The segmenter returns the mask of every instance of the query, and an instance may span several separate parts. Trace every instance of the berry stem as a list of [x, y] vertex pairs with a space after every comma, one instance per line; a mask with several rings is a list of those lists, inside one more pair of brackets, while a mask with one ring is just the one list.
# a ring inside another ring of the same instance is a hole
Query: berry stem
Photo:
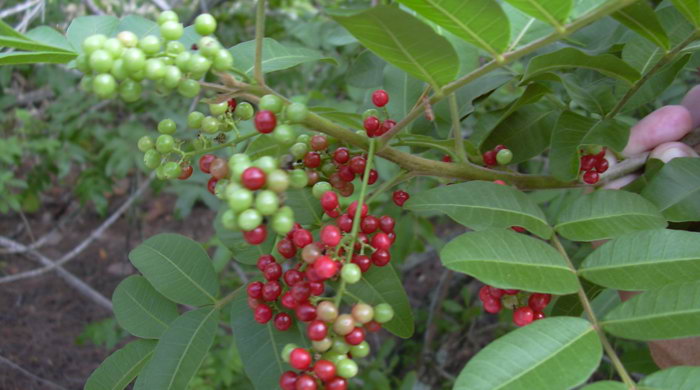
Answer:
[[216, 301], [215, 306], [216, 308], [220, 308], [222, 307], [234, 299], [235, 295], [239, 292], [241, 288], [245, 288], [245, 286], [243, 286], [227, 294], [227, 295]]
[[265, 0], [258, 0], [257, 3], [256, 19], [255, 38], [256, 49], [255, 51], [254, 74], [255, 79], [259, 85], [264, 86], [265, 84], [264, 76], [262, 67], [263, 45], [265, 25]]
[[[599, 337], [604, 349], [609, 357], [618, 374], [629, 390], [635, 390], [637, 389], [634, 381], [629, 374], [622, 363], [615, 350], [610, 343], [602, 329], [584, 289], [579, 280], [578, 295], [585, 312], [588, 318]], [[555, 233], [550, 241], [555, 248], [566, 260], [572, 272], [576, 273], [577, 270], [570, 259], [565, 249]]]
[[452, 131], [454, 139], [454, 149], [460, 163], [467, 163], [469, 162], [465, 151], [463, 135], [460, 118], [457, 97], [455, 93], [451, 93], [449, 97], [449, 103], [450, 111], [452, 122]]
[[405, 170], [403, 170], [391, 180], [385, 182], [371, 194], [367, 199], [366, 203], [369, 204], [377, 197], [386, 191], [397, 185], [402, 182], [409, 180], [415, 176], [414, 174]]

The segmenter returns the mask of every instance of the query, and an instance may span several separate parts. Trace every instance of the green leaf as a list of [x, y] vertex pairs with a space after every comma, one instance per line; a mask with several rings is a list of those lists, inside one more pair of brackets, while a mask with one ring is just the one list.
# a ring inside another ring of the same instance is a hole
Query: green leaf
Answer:
[[113, 353], [103, 361], [100, 365], [90, 376], [85, 383], [84, 390], [120, 390], [126, 388], [129, 383], [137, 376], [152, 357], [157, 342], [153, 340], [137, 340], [130, 343]]
[[489, 182], [479, 181], [471, 181], [447, 186], [441, 186], [413, 195], [404, 206], [405, 209], [418, 211], [433, 210], [443, 212], [462, 225], [478, 230], [483, 230], [489, 228], [506, 228], [514, 226], [520, 226], [541, 237], [547, 239], [551, 237], [552, 231], [541, 209], [525, 194], [509, 186], [504, 186]]
[[663, 166], [640, 194], [656, 205], [667, 219], [673, 222], [700, 221], [700, 203], [698, 199], [700, 195], [700, 159], [694, 158], [676, 158]]
[[282, 154], [283, 150], [279, 142], [278, 142], [269, 134], [262, 134], [255, 137], [245, 150], [245, 153], [249, 155], [251, 159], [256, 159], [264, 155], [268, 155], [276, 157]]
[[527, 14], [555, 26], [558, 26], [565, 22], [571, 11], [573, 4], [573, 0], [507, 0], [505, 1]]
[[487, 51], [495, 57], [506, 51], [510, 38], [510, 24], [506, 15], [497, 2], [493, 0], [479, 0], [466, 2], [461, 0], [400, 0], [398, 1], [412, 9], [422, 16], [444, 28], [464, 40]]
[[444, 266], [455, 271], [473, 276], [487, 284], [502, 288], [523, 290], [561, 295], [575, 293], [579, 287], [576, 275], [568, 265], [566, 260], [552, 247], [541, 240], [507, 230], [488, 230], [463, 234], [446, 244], [440, 252], [440, 258]]
[[9, 37], [19, 39], [23, 39], [27, 40], [28, 38], [22, 34], [18, 32], [12, 27], [6, 23], [4, 21], [0, 20], [0, 36], [7, 37]]
[[[220, 211], [215, 220], [214, 226], [217, 236], [223, 245], [225, 245], [232, 253], [235, 260], [240, 263], [251, 265], [256, 265], [258, 258], [262, 255], [272, 253], [274, 246], [276, 234], [268, 234], [267, 239], [259, 245], [251, 245], [247, 243], [243, 237], [243, 233], [239, 231], [232, 231], [223, 227], [220, 220], [221, 213]], [[222, 211], [226, 209], [222, 207]]]
[[591, 241], [614, 238], [629, 232], [652, 229], [665, 228], [667, 224], [665, 219], [654, 205], [639, 195], [625, 191], [611, 190], [599, 190], [582, 196], [561, 212], [556, 223], [555, 230], [565, 238], [576, 241]]
[[583, 116], [567, 110], [561, 115], [552, 135], [550, 156], [550, 168], [552, 175], [561, 180], [567, 181], [577, 179], [579, 172], [580, 160], [579, 151], [582, 146], [589, 145], [598, 145], [607, 146], [620, 153], [628, 141], [629, 127], [613, 119], [601, 120]]
[[621, 290], [638, 291], [654, 288], [673, 283], [700, 280], [700, 233], [677, 230], [651, 230], [637, 232], [624, 235], [603, 245], [588, 256], [581, 266], [579, 272], [581, 276], [597, 284], [607, 287]]
[[334, 16], [335, 20], [342, 25], [366, 47], [378, 56], [418, 78], [429, 83], [434, 86], [439, 87], [453, 80], [459, 70], [459, 61], [455, 51], [445, 37], [439, 35], [428, 26], [415, 17], [395, 7], [389, 6], [377, 6], [361, 13], [350, 16]]
[[136, 268], [145, 276], [155, 289], [167, 298], [177, 303], [196, 306], [215, 303], [218, 292], [218, 284], [211, 260], [206, 252], [199, 243], [181, 235], [165, 233], [149, 238], [129, 253], [129, 258]]
[[286, 197], [285, 204], [293, 209], [295, 222], [296, 222], [302, 225], [316, 225], [320, 226], [323, 215], [323, 211], [319, 202], [313, 195], [309, 188], [302, 189], [292, 189], [285, 192]]
[[616, 99], [613, 95], [614, 82], [606, 78], [602, 78], [597, 80], [583, 79], [574, 74], [561, 75], [562, 83], [571, 99], [586, 110], [603, 116], [611, 110], [617, 102], [619, 98]]
[[38, 52], [23, 52], [1, 53], [0, 56], [0, 65], [14, 65], [40, 63], [67, 63], [76, 58], [77, 54], [63, 51], [40, 51]]
[[336, 108], [326, 107], [311, 107], [309, 110], [323, 117], [331, 120], [345, 125], [354, 128], [362, 128], [362, 116], [359, 114], [342, 111]]
[[[346, 74], [346, 80], [349, 85], [358, 88], [373, 88], [381, 86], [382, 84], [384, 68], [386, 64], [385, 62], [368, 50], [365, 50], [352, 62]], [[390, 100], [390, 105], [393, 100], [393, 96]]]
[[696, 27], [700, 27], [700, 3], [696, 0], [670, 0], [676, 8], [682, 13], [684, 17]]
[[610, 381], [601, 381], [585, 386], [580, 390], [627, 390], [628, 388], [626, 385], [620, 382]]
[[[263, 42], [263, 51], [262, 68], [264, 73], [268, 73], [291, 68], [304, 63], [320, 61], [336, 65], [337, 61], [333, 58], [324, 56], [319, 51], [302, 47], [293, 47], [286, 44], [282, 44], [271, 38], [265, 38]], [[255, 47], [255, 40], [240, 43], [229, 49], [235, 59], [236, 67], [245, 73], [251, 75], [254, 69]]]
[[648, 2], [644, 1], [637, 1], [628, 6], [621, 9], [611, 16], [624, 25], [655, 44], [666, 49], [669, 49], [669, 40], [667, 35], [656, 16], [654, 10]]
[[36, 51], [63, 52], [64, 50], [60, 48], [30, 40], [10, 37], [4, 36], [0, 36], [0, 47], [8, 47], [17, 49], [21, 50]]
[[52, 51], [61, 50], [74, 52], [73, 48], [64, 35], [55, 29], [48, 26], [39, 26], [26, 33], [26, 37], [35, 41], [40, 42], [53, 48]]
[[[537, 321], [525, 327], [520, 328], [496, 340], [477, 353], [467, 364], [456, 380], [453, 390], [492, 390], [521, 389], [554, 390], [569, 389], [585, 382], [598, 366], [602, 357], [602, 349], [598, 336], [590, 323], [580, 318], [564, 317], [554, 317]], [[566, 367], [566, 375], [562, 375], [562, 367]]]
[[675, 366], [652, 374], [644, 378], [640, 383], [640, 385], [653, 389], [674, 390], [696, 390], [700, 381], [700, 367]]
[[185, 389], [207, 355], [212, 344], [215, 336], [219, 318], [219, 309], [212, 306], [190, 311], [175, 319], [157, 344], [152, 359], [139, 377], [134, 386], [134, 390], [150, 390], [154, 389], [171, 390]]
[[94, 15], [90, 16], [84, 16], [73, 19], [66, 32], [66, 37], [76, 52], [83, 53], [82, 42], [88, 37], [95, 34], [103, 34], [108, 37], [113, 36], [117, 31], [119, 23], [119, 19], [113, 16], [107, 15]]
[[140, 38], [150, 35], [161, 36], [159, 26], [157, 23], [150, 19], [145, 18], [139, 15], [127, 15], [121, 19], [116, 29], [116, 32], [126, 31], [130, 31], [135, 34]]
[[604, 330], [616, 336], [636, 340], [642, 341], [691, 337], [700, 335], [700, 329], [697, 325], [700, 321], [700, 281], [667, 285], [658, 289], [647, 291], [633, 297], [608, 313], [601, 324]]
[[[628, 112], [638, 108], [643, 105], [654, 101], [659, 98], [676, 79], [679, 74], [690, 60], [692, 55], [689, 53], [681, 56], [651, 76], [649, 80], [640, 87], [636, 92], [624, 105], [622, 111]], [[629, 88], [620, 88], [616, 90], [619, 100]]]
[[307, 345], [298, 326], [297, 320], [288, 330], [282, 332], [275, 329], [272, 320], [264, 325], [258, 323], [254, 320], [253, 313], [247, 303], [247, 296], [242, 288], [232, 301], [230, 315], [232, 328], [237, 350], [241, 358], [247, 375], [257, 390], [264, 390], [277, 389], [279, 378], [283, 372], [290, 370], [291, 366], [281, 360], [281, 352], [285, 345], [292, 343], [302, 347]]
[[362, 275], [362, 279], [357, 283], [346, 286], [346, 299], [352, 302], [361, 301], [373, 305], [384, 303], [390, 304], [394, 310], [395, 314], [393, 319], [387, 323], [383, 324], [383, 328], [396, 335], [402, 338], [410, 338], [414, 333], [415, 329], [414, 320], [407, 294], [404, 289], [403, 285], [396, 272], [391, 265], [381, 267], [373, 267], [368, 271]]
[[617, 57], [611, 54], [589, 55], [578, 49], [568, 47], [549, 53], [540, 55], [532, 59], [529, 63], [523, 78], [523, 83], [545, 73], [561, 70], [570, 69], [580, 69], [582, 68], [594, 70], [607, 76], [621, 80], [631, 84], [638, 80], [641, 76], [637, 70]]
[[[424, 83], [402, 70], [392, 65], [389, 65], [384, 68], [384, 73], [383, 86], [391, 98], [386, 108], [394, 117], [401, 118], [411, 111], [414, 106], [418, 103], [424, 88]], [[413, 125], [409, 124], [405, 133], [409, 132]]]
[[173, 320], [179, 316], [177, 306], [157, 292], [144, 277], [137, 275], [132, 275], [121, 282], [114, 291], [112, 298], [115, 316], [120, 326], [135, 336], [143, 338], [159, 338]]

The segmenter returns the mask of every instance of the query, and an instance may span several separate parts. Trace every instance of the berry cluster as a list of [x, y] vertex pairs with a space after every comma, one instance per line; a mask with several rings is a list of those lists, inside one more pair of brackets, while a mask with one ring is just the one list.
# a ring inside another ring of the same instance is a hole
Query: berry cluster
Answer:
[[482, 156], [483, 161], [486, 166], [491, 167], [499, 165], [508, 165], [512, 160], [513, 156], [512, 151], [508, 149], [503, 145], [499, 144], [494, 148], [483, 153]]
[[[396, 121], [388, 118], [388, 113], [385, 108], [383, 111], [385, 119], [383, 120], [379, 119], [382, 117], [377, 109], [367, 109], [363, 115], [363, 126], [368, 137], [379, 137], [387, 132], [396, 125]], [[380, 90], [373, 91], [372, 96], [372, 101], [375, 106], [382, 109], [389, 101], [389, 94], [384, 90]]]
[[296, 102], [286, 105], [279, 96], [269, 94], [261, 97], [258, 105], [259, 111], [255, 114], [254, 123], [256, 130], [262, 134], [269, 134], [280, 144], [287, 147], [293, 144], [296, 138], [295, 130], [292, 125], [301, 123], [306, 119], [308, 112], [308, 108], [304, 104]]
[[[491, 286], [483, 285], [479, 291], [479, 298], [483, 305], [485, 311], [492, 314], [497, 314], [505, 307], [513, 310], [513, 322], [518, 326], [524, 326], [545, 317], [543, 313], [544, 310], [551, 300], [551, 294], [531, 293], [528, 298], [527, 293], [512, 289], [502, 289]], [[527, 299], [527, 304], [520, 304]]]
[[353, 358], [365, 358], [370, 352], [370, 346], [365, 340], [366, 332], [376, 332], [381, 328], [381, 324], [390, 321], [395, 315], [390, 305], [383, 303], [373, 307], [364, 303], [355, 303], [350, 313], [340, 314], [337, 306], [330, 301], [322, 301], [318, 306], [315, 319], [309, 322], [306, 333], [312, 344], [311, 350], [299, 347], [293, 344], [286, 345], [282, 352], [282, 359], [300, 372], [290, 371], [283, 373], [279, 380], [280, 388], [284, 390], [314, 390], [319, 388], [329, 390], [343, 390], [347, 389], [349, 379], [357, 375], [359, 368]]
[[609, 167], [609, 163], [605, 157], [606, 151], [604, 147], [600, 152], [593, 154], [594, 153], [586, 154], [582, 150], [582, 156], [580, 162], [580, 170], [582, 173], [582, 180], [587, 184], [593, 185], [598, 182], [601, 174], [607, 171]]
[[76, 58], [76, 67], [85, 74], [80, 86], [102, 98], [114, 98], [118, 96], [126, 102], [134, 102], [140, 99], [143, 90], [142, 85], [143, 80], [151, 80], [160, 92], [169, 93], [175, 90], [184, 97], [193, 97], [199, 94], [200, 88], [199, 80], [211, 70], [218, 71], [227, 71], [233, 67], [233, 57], [216, 39], [210, 36], [216, 29], [216, 20], [210, 14], [202, 14], [197, 17], [194, 25], [196, 32], [202, 36], [197, 45], [199, 50], [187, 50], [179, 39], [183, 36], [184, 28], [175, 12], [171, 11], [163, 11], [157, 19], [161, 37], [150, 35], [140, 38], [132, 31], [121, 31], [114, 37], [109, 38], [101, 34], [91, 35], [82, 42], [83, 53]]

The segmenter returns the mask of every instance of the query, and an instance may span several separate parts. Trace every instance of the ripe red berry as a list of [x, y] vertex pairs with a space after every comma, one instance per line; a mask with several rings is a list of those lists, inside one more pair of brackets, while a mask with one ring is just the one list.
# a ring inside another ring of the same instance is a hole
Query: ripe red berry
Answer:
[[277, 249], [280, 254], [285, 258], [290, 259], [296, 255], [296, 248], [291, 240], [284, 238], [279, 241], [277, 245]]
[[503, 185], [507, 185], [508, 184], [504, 181], [499, 179], [495, 180], [494, 181], [495, 184]]
[[283, 277], [284, 282], [290, 287], [295, 285], [303, 280], [303, 275], [299, 270], [295, 269], [290, 269], [286, 271], [285, 270]]
[[539, 311], [535, 311], [534, 314], [533, 321], [536, 321], [545, 318], [545, 316], [543, 312]]
[[350, 154], [348, 149], [344, 147], [340, 147], [335, 150], [335, 151], [333, 155], [333, 158], [335, 162], [339, 164], [343, 164], [349, 161], [350, 157]]
[[344, 182], [344, 183], [338, 190], [341, 196], [346, 197], [348, 197], [352, 195], [354, 191], [354, 186], [352, 183], [348, 182]]
[[340, 242], [342, 237], [342, 233], [338, 227], [334, 225], [326, 225], [321, 229], [320, 236], [322, 243], [329, 247], [333, 247], [337, 246]]
[[309, 298], [311, 293], [310, 289], [309, 284], [304, 282], [300, 282], [295, 284], [291, 287], [290, 292], [292, 296], [297, 302], [301, 302], [305, 301]]
[[482, 154], [483, 160], [486, 166], [494, 166], [498, 165], [496, 156], [497, 152], [494, 150], [490, 150]]
[[382, 231], [388, 234], [394, 231], [395, 222], [393, 218], [389, 216], [381, 216], [379, 220], [379, 226]]
[[371, 234], [375, 232], [378, 228], [379, 226], [379, 219], [372, 215], [367, 216], [361, 220], [361, 224], [360, 226], [363, 233], [367, 234]]
[[582, 171], [586, 171], [590, 170], [594, 167], [596, 163], [596, 159], [594, 155], [585, 155], [581, 157], [580, 170]]
[[479, 299], [483, 302], [487, 301], [494, 298], [490, 293], [490, 287], [487, 285], [485, 285], [480, 288], [478, 293]]
[[237, 105], [237, 103], [236, 99], [232, 98], [227, 101], [228, 109], [229, 112], [233, 112], [235, 109]]
[[523, 306], [516, 309], [513, 313], [513, 322], [518, 326], [524, 326], [529, 324], [533, 322], [534, 318], [534, 312], [531, 308], [527, 306]]
[[528, 300], [528, 306], [534, 310], [535, 312], [540, 311], [540, 312], [544, 310], [551, 300], [551, 294], [533, 293]]
[[337, 377], [326, 383], [326, 386], [325, 390], [347, 390], [347, 385], [348, 387], [347, 380], [341, 377]]
[[267, 110], [263, 110], [256, 113], [254, 120], [255, 126], [257, 130], [261, 133], [265, 134], [270, 133], [275, 129], [277, 122], [276, 115], [272, 112]]
[[338, 198], [337, 194], [333, 191], [326, 191], [321, 195], [320, 201], [321, 205], [324, 210], [333, 210], [337, 208], [339, 204]]
[[320, 166], [321, 162], [321, 158], [319, 153], [315, 152], [312, 151], [307, 153], [304, 158], [304, 163], [306, 167], [311, 168], [316, 168]]
[[328, 145], [328, 142], [326, 137], [322, 135], [313, 135], [309, 143], [312, 149], [316, 151], [321, 151], [327, 149]]
[[280, 299], [282, 306], [288, 309], [293, 310], [298, 306], [298, 302], [292, 296], [290, 291], [289, 291], [285, 293], [283, 293], [281, 299]]
[[322, 295], [324, 293], [325, 289], [325, 284], [321, 281], [310, 281], [309, 284], [311, 295], [318, 296]]
[[396, 239], [396, 234], [395, 232], [391, 232], [387, 234], [387, 235], [390, 240], [392, 246]]
[[316, 317], [316, 307], [311, 304], [312, 303], [306, 302], [301, 302], [294, 311], [298, 319], [303, 322], [308, 322], [313, 321]]
[[282, 266], [276, 263], [272, 263], [267, 266], [263, 272], [264, 276], [268, 281], [277, 280], [281, 277], [282, 273]]
[[342, 214], [336, 218], [336, 223], [340, 230], [345, 233], [349, 233], [351, 231], [353, 222], [351, 217], [347, 214]]
[[212, 177], [208, 180], [207, 185], [207, 189], [211, 194], [215, 194], [216, 186], [218, 182], [219, 179], [215, 178], [216, 177]]
[[340, 212], [338, 209], [335, 209], [331, 210], [325, 210], [325, 212], [328, 216], [332, 218], [338, 218], [336, 217], [340, 216]]
[[254, 245], [258, 245], [265, 241], [267, 234], [266, 225], [260, 225], [252, 230], [243, 232], [243, 236], [247, 243]]
[[378, 130], [381, 124], [378, 118], [374, 116], [369, 116], [364, 120], [363, 125], [365, 129], [368, 136], [371, 137], [375, 136], [376, 131]]
[[262, 291], [262, 296], [263, 300], [270, 302], [276, 300], [281, 294], [282, 288], [280, 283], [276, 280], [266, 282], [263, 286]]
[[336, 373], [336, 369], [335, 365], [331, 362], [327, 360], [320, 360], [315, 363], [313, 370], [317, 377], [323, 381], [327, 382], [335, 378]]
[[290, 355], [289, 362], [291, 366], [298, 370], [305, 370], [309, 368], [311, 363], [311, 356], [310, 352], [305, 349], [301, 348], [296, 348], [292, 350]]
[[283, 390], [296, 390], [297, 374], [292, 371], [288, 371], [283, 373], [280, 377], [279, 382], [280, 388]]
[[372, 185], [373, 184], [377, 181], [379, 177], [378, 173], [375, 169], [371, 169], [369, 173], [368, 184], [368, 185]]
[[410, 195], [406, 192], [402, 190], [398, 190], [393, 193], [392, 198], [394, 202], [397, 206], [402, 207], [405, 202], [410, 198]]
[[504, 294], [505, 296], [505, 291], [501, 289], [491, 286], [489, 286], [489, 292], [492, 297], [497, 298], [501, 298]]
[[600, 174], [601, 174], [607, 171], [609, 167], [609, 162], [604, 157], [603, 159], [597, 162], [595, 166], [596, 171]]
[[262, 255], [258, 258], [257, 263], [257, 267], [262, 273], [269, 263], [270, 264], [276, 262], [275, 258], [271, 255], [267, 254], [269, 255]]
[[373, 253], [371, 257], [371, 259], [374, 265], [381, 267], [386, 265], [390, 262], [391, 258], [391, 253], [387, 250], [385, 250], [381, 249], [383, 250], [378, 250]]
[[295, 389], [298, 390], [316, 390], [317, 388], [317, 384], [314, 378], [307, 374], [303, 374], [299, 376], [297, 380]]
[[519, 293], [521, 291], [517, 289], [503, 289], [504, 294], [509, 295], [515, 295]]
[[194, 51], [198, 50], [198, 45], [196, 44], [192, 44], [190, 48], [190, 49]]
[[245, 169], [241, 175], [241, 183], [247, 188], [251, 190], [257, 190], [261, 188], [265, 185], [266, 180], [266, 176], [265, 172], [261, 169], [257, 167], [250, 167]]
[[275, 315], [274, 321], [274, 325], [277, 330], [281, 331], [285, 331], [289, 329], [291, 327], [292, 323], [292, 318], [286, 313], [277, 313], [279, 314]]
[[320, 180], [320, 173], [314, 170], [306, 170], [308, 180], [308, 184], [309, 186], [313, 186], [315, 184]]
[[359, 327], [355, 327], [351, 332], [346, 335], [345, 336], [345, 341], [350, 345], [358, 345], [364, 341], [365, 339], [365, 331], [363, 328]]
[[249, 283], [246, 288], [248, 297], [255, 299], [259, 299], [262, 297], [262, 293], [263, 283], [259, 281], [256, 281]]
[[521, 233], [525, 233], [528, 231], [524, 228], [519, 226], [512, 226], [511, 229], [516, 232]]
[[441, 160], [442, 161], [447, 163], [451, 163], [453, 161], [451, 156], [449, 155], [444, 155]]
[[261, 324], [267, 323], [272, 317], [272, 310], [267, 304], [260, 303], [254, 310], [254, 317], [255, 321]]
[[307, 330], [307, 335], [311, 341], [318, 341], [322, 340], [327, 336], [328, 332], [328, 327], [324, 321], [318, 320], [314, 320], [308, 325]]
[[294, 231], [292, 241], [297, 248], [303, 248], [312, 243], [313, 239], [311, 232], [305, 229], [298, 229]]
[[381, 90], [375, 90], [372, 94], [372, 101], [374, 105], [378, 107], [382, 107], [386, 105], [389, 101], [389, 97], [388, 93], [384, 90], [379, 89]]
[[499, 144], [495, 146], [493, 150], [494, 151], [497, 153], [502, 150], [507, 149], [507, 147], [506, 146], [502, 144]]
[[313, 268], [316, 273], [321, 279], [325, 280], [333, 277], [337, 273], [339, 268], [336, 262], [329, 257], [325, 256], [319, 256], [313, 264]]
[[359, 266], [359, 267], [362, 272], [366, 272], [370, 267], [372, 263], [372, 262], [368, 256], [364, 255], [358, 255], [353, 257], [351, 262]]
[[363, 174], [364, 171], [366, 166], [366, 159], [362, 156], [355, 156], [350, 159], [349, 165], [353, 173], [358, 174]]
[[341, 180], [345, 182], [350, 182], [354, 180], [355, 176], [355, 174], [352, 169], [349, 165], [343, 165], [341, 166], [340, 166], [337, 173]]
[[184, 165], [186, 166], [182, 166], [181, 173], [178, 177], [179, 180], [185, 180], [192, 176], [193, 172], [193, 167], [190, 165]]
[[[351, 216], [349, 217], [353, 219], [354, 219], [357, 211], [357, 207], [358, 205], [357, 201], [353, 201], [348, 207], [347, 211], [347, 215]], [[360, 213], [360, 217], [363, 218], [367, 216], [368, 212], [368, 207], [366, 203], [363, 203], [362, 206]]]
[[494, 314], [498, 313], [502, 308], [501, 300], [499, 298], [495, 298], [491, 297], [491, 298], [484, 301], [483, 302], [483, 306], [485, 311], [489, 313]]
[[390, 130], [395, 126], [396, 126], [396, 121], [390, 119], [386, 119], [382, 124], [379, 130], [375, 132], [375, 136], [380, 136], [384, 134]]
[[583, 181], [587, 184], [591, 185], [596, 184], [599, 180], [599, 174], [595, 171], [592, 170], [585, 172], [583, 176]]
[[374, 333], [379, 331], [380, 329], [381, 331], [381, 324], [375, 321], [371, 321], [364, 325], [368, 332]]

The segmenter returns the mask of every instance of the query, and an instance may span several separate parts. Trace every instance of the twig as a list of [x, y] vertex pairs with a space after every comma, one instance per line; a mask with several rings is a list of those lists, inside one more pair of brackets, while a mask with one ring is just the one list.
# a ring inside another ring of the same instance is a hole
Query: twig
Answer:
[[12, 15], [22, 12], [27, 9], [33, 6], [42, 1], [43, 0], [31, 0], [24, 3], [18, 4], [12, 7], [2, 11], [0, 11], [0, 19], [3, 19]]
[[42, 247], [50, 241], [59, 230], [63, 228], [63, 226], [77, 216], [80, 213], [77, 211], [72, 213], [62, 220], [49, 232], [31, 244], [26, 246], [25, 245], [26, 250], [19, 250], [17, 247], [13, 248], [7, 248], [0, 250], [0, 254], [9, 254], [22, 253], [33, 250], [36, 250]]
[[44, 384], [53, 388], [63, 390], [67, 390], [61, 386], [46, 379], [39, 377], [1, 355], [0, 356], [0, 362], [5, 364], [29, 377], [38, 382]]
[[418, 365], [420, 367], [425, 360], [431, 353], [432, 342], [436, 331], [435, 319], [439, 317], [441, 313], [441, 306], [439, 305], [444, 299], [449, 289], [450, 283], [453, 273], [450, 269], [444, 269], [437, 286], [429, 307], [429, 314], [426, 327], [426, 331], [424, 337], [423, 346]]
[[[155, 175], [151, 175], [132, 196], [128, 199], [108, 218], [83, 241], [69, 252], [62, 256], [59, 260], [44, 267], [29, 271], [7, 276], [0, 278], [0, 284], [7, 283], [38, 276], [55, 269], [63, 265], [74, 258], [90, 245], [93, 241], [101, 236], [107, 228], [109, 228], [131, 205], [148, 187]], [[32, 252], [37, 254], [39, 252]]]
[[95, 4], [93, 0], [84, 0], [85, 4], [91, 12], [97, 15], [104, 15], [105, 13]]
[[638, 155], [628, 158], [616, 165], [610, 168], [608, 171], [601, 175], [599, 186], [609, 182], [634, 172], [641, 168], [646, 162], [649, 156], [649, 152], [645, 152]]
[[37, 3], [34, 8], [27, 12], [21, 22], [16, 26], [15, 25], [15, 30], [22, 33], [26, 32], [28, 26], [35, 17], [43, 8], [44, 4], [43, 0]]
[[454, 151], [456, 154], [460, 163], [469, 163], [465, 150], [464, 144], [463, 133], [459, 113], [459, 111], [456, 93], [452, 93], [449, 98], [449, 103], [450, 111], [452, 122], [452, 135], [454, 139]]
[[163, 0], [152, 0], [152, 1], [156, 6], [162, 10], [170, 10], [171, 8], [170, 4]]
[[246, 274], [240, 266], [236, 261], [230, 261], [231, 267], [232, 267], [239, 277], [244, 284], [247, 284], [249, 280], [248, 276]]
[[264, 76], [262, 68], [263, 44], [265, 29], [265, 0], [258, 0], [257, 4], [255, 36], [255, 49], [254, 76], [259, 85], [264, 86], [265, 84]]

